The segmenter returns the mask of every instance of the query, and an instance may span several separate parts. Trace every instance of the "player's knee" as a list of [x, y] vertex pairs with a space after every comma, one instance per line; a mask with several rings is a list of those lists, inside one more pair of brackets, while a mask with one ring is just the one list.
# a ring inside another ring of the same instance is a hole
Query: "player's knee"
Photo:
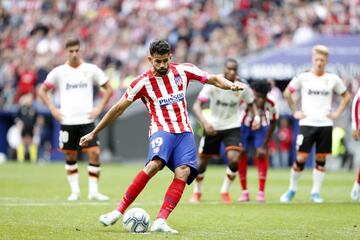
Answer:
[[75, 151], [73, 152], [69, 152], [65, 153], [65, 156], [66, 162], [71, 162], [75, 161], [76, 163], [76, 159], [77, 155]]
[[325, 166], [326, 162], [325, 159], [317, 159], [316, 162], [315, 168], [320, 171], [325, 171]]
[[198, 170], [199, 174], [201, 174], [205, 173], [207, 167], [206, 164], [201, 164], [198, 166]]
[[180, 180], [186, 181], [189, 176], [191, 172], [190, 167], [189, 167], [186, 165], [182, 165], [178, 167], [175, 170], [175, 178], [182, 179]]
[[89, 157], [89, 162], [92, 163], [97, 164], [99, 163], [100, 151], [99, 149], [94, 149], [87, 151], [87, 153]]
[[163, 162], [163, 161], [159, 159], [155, 159], [151, 161], [146, 165], [144, 169], [145, 173], [149, 175], [151, 177], [155, 175], [162, 167], [164, 163]]
[[238, 163], [236, 162], [229, 162], [228, 166], [231, 171], [233, 172], [237, 172], [238, 168]]
[[304, 170], [305, 162], [302, 162], [298, 160], [295, 160], [293, 167], [295, 171], [302, 171]]

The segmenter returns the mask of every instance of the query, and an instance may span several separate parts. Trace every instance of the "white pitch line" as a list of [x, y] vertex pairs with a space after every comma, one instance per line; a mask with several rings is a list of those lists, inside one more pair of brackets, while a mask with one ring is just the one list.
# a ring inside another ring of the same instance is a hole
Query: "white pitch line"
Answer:
[[[111, 202], [81, 201], [72, 202], [64, 201], [48, 201], [36, 202], [36, 200], [32, 200], [30, 201], [25, 199], [21, 199], [17, 198], [18, 202], [0, 202], [0, 207], [36, 207], [59, 206], [115, 206], [119, 202], [109, 201]], [[269, 201], [265, 203], [259, 203], [255, 202], [241, 203], [235, 202], [226, 206], [236, 206], [257, 205], [261, 206], [272, 205], [281, 205], [285, 206], [298, 205], [308, 204], [317, 205], [309, 201], [305, 201], [299, 202], [300, 201], [289, 203], [281, 203], [277, 201]], [[138, 202], [131, 204], [134, 206], [155, 206], [163, 204], [161, 201], [153, 201], [151, 202]], [[193, 204], [185, 202], [180, 205], [194, 205], [198, 206], [205, 205], [223, 205], [218, 201], [205, 201], [198, 204]], [[323, 204], [342, 204], [351, 203], [350, 201], [328, 201]], [[0, 201], [5, 199], [9, 200], [11, 198], [0, 198]], [[11, 199], [14, 200], [14, 198]]]

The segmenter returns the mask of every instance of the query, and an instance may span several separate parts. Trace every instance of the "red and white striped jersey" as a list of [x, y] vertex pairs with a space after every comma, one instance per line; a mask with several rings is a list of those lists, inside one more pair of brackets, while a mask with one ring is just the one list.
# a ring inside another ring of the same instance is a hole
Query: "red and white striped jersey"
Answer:
[[359, 89], [356, 94], [353, 101], [352, 106], [352, 129], [355, 130], [360, 129], [360, 95], [360, 89]]
[[[268, 94], [263, 108], [258, 107], [258, 111], [261, 121], [261, 126], [268, 126], [271, 120], [277, 120], [279, 117], [279, 115], [276, 103], [274, 97], [270, 94]], [[251, 127], [254, 120], [254, 116], [250, 108], [248, 107], [247, 107], [242, 118], [242, 125], [246, 126]]]
[[127, 100], [134, 101], [140, 98], [145, 105], [146, 105], [151, 123], [150, 124], [149, 135], [161, 130], [172, 133], [192, 132], [191, 124], [188, 116], [186, 98], [185, 100], [186, 91], [191, 80], [195, 80], [204, 84], [208, 81], [209, 75], [207, 72], [203, 71], [191, 64], [181, 64], [171, 63], [169, 67], [169, 71], [166, 76], [158, 76], [153, 74], [151, 70], [149, 70], [136, 78], [130, 85], [126, 92], [125, 96]]

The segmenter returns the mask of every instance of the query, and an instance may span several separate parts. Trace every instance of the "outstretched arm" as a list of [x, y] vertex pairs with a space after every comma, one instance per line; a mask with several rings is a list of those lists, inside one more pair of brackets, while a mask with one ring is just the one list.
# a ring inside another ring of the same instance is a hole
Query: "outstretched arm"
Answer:
[[246, 85], [244, 83], [240, 83], [239, 81], [232, 82], [220, 75], [210, 75], [207, 83], [215, 86], [225, 90], [240, 91], [244, 90], [244, 89]]
[[90, 141], [94, 139], [97, 134], [116, 119], [121, 116], [126, 109], [132, 104], [132, 101], [127, 100], [124, 95], [116, 104], [111, 107], [111, 108], [100, 121], [93, 131], [84, 136], [80, 139], [80, 146], [87, 146]]

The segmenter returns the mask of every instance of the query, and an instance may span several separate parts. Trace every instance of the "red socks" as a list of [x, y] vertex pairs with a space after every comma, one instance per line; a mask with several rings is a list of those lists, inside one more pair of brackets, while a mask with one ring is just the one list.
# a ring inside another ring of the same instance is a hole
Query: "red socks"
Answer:
[[357, 183], [360, 184], [360, 167], [358, 170]]
[[260, 191], [264, 192], [265, 188], [266, 178], [267, 178], [268, 162], [268, 156], [264, 156], [263, 158], [256, 158], [255, 161], [258, 169], [259, 187], [259, 191]]
[[243, 190], [247, 190], [247, 155], [245, 154], [241, 154], [238, 164], [238, 172], [241, 185], [242, 189]]
[[134, 179], [130, 186], [128, 188], [121, 201], [118, 206], [117, 210], [119, 211], [123, 214], [128, 207], [136, 198], [144, 188], [149, 180], [150, 180], [150, 176], [148, 176], [142, 169]]
[[157, 218], [167, 219], [169, 215], [173, 210], [176, 206], [180, 199], [183, 193], [186, 183], [185, 181], [175, 178], [174, 178], [172, 183], [170, 185], [165, 195], [164, 201]]

